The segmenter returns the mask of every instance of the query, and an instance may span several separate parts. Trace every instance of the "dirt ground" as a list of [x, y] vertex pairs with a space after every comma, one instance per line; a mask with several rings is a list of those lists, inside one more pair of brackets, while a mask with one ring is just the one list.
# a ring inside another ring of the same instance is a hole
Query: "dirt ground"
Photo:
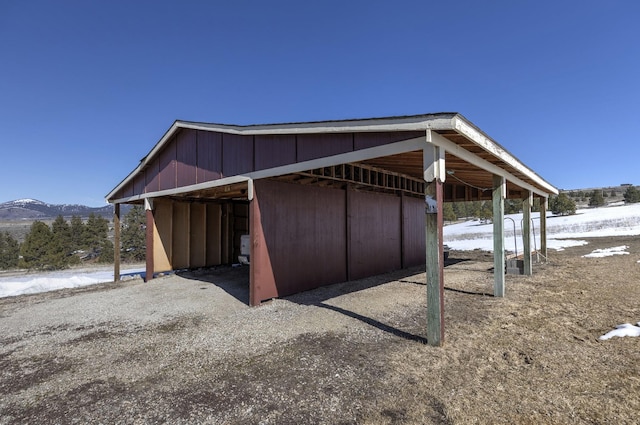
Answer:
[[[506, 298], [493, 298], [492, 255], [483, 252], [452, 252], [445, 271], [446, 343], [440, 348], [425, 345], [426, 295], [424, 270], [415, 269], [328, 287], [269, 302], [257, 308], [247, 308], [247, 269], [228, 269], [163, 277], [147, 284], [138, 280], [43, 294], [0, 299], [0, 424], [73, 424], [96, 423], [149, 424], [362, 424], [636, 424], [640, 413], [640, 338], [616, 338], [601, 342], [597, 338], [623, 322], [640, 322], [640, 238], [636, 237], [592, 238], [588, 245], [551, 253], [548, 263], [534, 266], [534, 276], [507, 276]], [[593, 249], [627, 245], [629, 254], [603, 258], [582, 258]]]

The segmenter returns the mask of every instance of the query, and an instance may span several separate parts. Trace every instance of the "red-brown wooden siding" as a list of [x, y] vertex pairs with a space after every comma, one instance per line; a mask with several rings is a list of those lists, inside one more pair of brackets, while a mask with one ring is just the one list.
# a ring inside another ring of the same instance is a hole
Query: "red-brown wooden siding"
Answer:
[[197, 182], [200, 183], [208, 181], [220, 179], [222, 176], [222, 134], [205, 131], [197, 131]]
[[251, 258], [251, 303], [255, 305], [266, 299], [283, 296], [325, 285], [361, 278], [423, 263], [425, 258], [424, 231], [424, 199], [376, 193], [307, 186], [259, 179], [255, 184], [255, 196], [250, 206]]
[[264, 180], [255, 181], [255, 192], [251, 207], [250, 221], [252, 240], [251, 265], [252, 269], [251, 282], [251, 303], [257, 304], [266, 299], [283, 296], [329, 284], [347, 281], [346, 262], [346, 220], [345, 195], [343, 190], [300, 185]]
[[171, 142], [159, 153], [159, 189], [161, 190], [172, 189], [176, 187], [176, 149], [175, 136]]
[[349, 276], [351, 280], [357, 279], [394, 270], [401, 269], [401, 198], [397, 196], [368, 192], [347, 191], [349, 198], [349, 259]]
[[133, 191], [128, 195], [126, 196], [132, 196], [136, 194], [144, 193], [146, 181], [145, 183], [145, 173], [141, 173], [134, 178], [133, 185], [129, 185], [133, 187]]
[[197, 146], [196, 131], [187, 131], [181, 130], [176, 137], [176, 174], [177, 186], [179, 187], [191, 185], [197, 183], [196, 178], [197, 156], [198, 151]]
[[268, 135], [250, 136], [227, 134], [201, 130], [181, 129], [163, 148], [144, 170], [119, 190], [115, 198], [121, 198], [215, 180], [222, 178], [280, 166], [377, 146], [418, 137], [424, 132], [393, 132], [314, 134], [292, 135]]
[[226, 177], [237, 175], [253, 171], [254, 156], [253, 147], [253, 136], [247, 136], [228, 134], [222, 134], [222, 174]]
[[403, 236], [402, 241], [403, 263], [403, 267], [407, 267], [425, 264], [426, 259], [425, 230], [425, 204], [424, 199], [405, 196], [402, 199], [403, 223]]
[[[159, 160], [157, 157], [151, 161], [149, 166], [145, 170], [145, 179], [146, 183], [145, 192], [155, 192], [159, 190]], [[137, 193], [133, 195], [138, 195]]]
[[360, 133], [354, 133], [354, 150], [359, 150], [396, 142], [423, 136], [425, 136], [425, 133], [420, 131], [415, 131], [411, 132], [382, 132]]
[[337, 133], [335, 134], [306, 134], [297, 136], [297, 160], [300, 162], [339, 154], [353, 151], [353, 133]]
[[263, 136], [256, 136], [255, 141], [255, 166], [256, 170], [262, 170], [290, 164], [296, 163], [296, 137], [293, 135], [267, 135]]

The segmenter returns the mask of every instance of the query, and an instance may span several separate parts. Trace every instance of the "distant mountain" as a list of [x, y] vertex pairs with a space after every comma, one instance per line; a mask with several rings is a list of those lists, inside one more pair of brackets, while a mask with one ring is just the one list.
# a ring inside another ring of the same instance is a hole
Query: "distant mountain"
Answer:
[[91, 213], [111, 219], [114, 210], [112, 205], [108, 205], [101, 207], [91, 207], [75, 204], [71, 205], [67, 204], [49, 204], [38, 200], [30, 199], [20, 199], [0, 204], [0, 219], [9, 220], [19, 220], [26, 219], [30, 220], [54, 218], [61, 214], [64, 217], [78, 216], [83, 217], [88, 217]]

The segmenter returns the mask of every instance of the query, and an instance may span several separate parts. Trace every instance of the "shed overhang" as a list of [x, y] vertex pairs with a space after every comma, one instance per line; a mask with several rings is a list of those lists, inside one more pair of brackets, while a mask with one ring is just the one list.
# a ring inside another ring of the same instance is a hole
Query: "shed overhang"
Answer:
[[[422, 175], [422, 151], [427, 141], [427, 132], [431, 133], [430, 142], [444, 150], [448, 183], [475, 188], [490, 196], [494, 175], [503, 176], [507, 182], [507, 197], [519, 197], [522, 190], [530, 191], [536, 196], [545, 198], [552, 194], [557, 194], [558, 190], [461, 115], [456, 113], [437, 113], [431, 114], [382, 118], [241, 126], [180, 121], [175, 122], [134, 170], [106, 196], [107, 201], [113, 203], [126, 203], [139, 202], [145, 198], [166, 196], [201, 197], [213, 194], [224, 197], [224, 190], [229, 191], [228, 196], [245, 196], [250, 200], [252, 180], [308, 172], [314, 169], [342, 164], [361, 164], [420, 179]], [[279, 166], [171, 189], [136, 193], [131, 196], [118, 196], [120, 190], [128, 184], [158, 156], [167, 143], [182, 129], [186, 129], [244, 136], [262, 136], [354, 133], [381, 132], [425, 132], [422, 136], [374, 147]], [[248, 186], [236, 193], [239, 184]]]

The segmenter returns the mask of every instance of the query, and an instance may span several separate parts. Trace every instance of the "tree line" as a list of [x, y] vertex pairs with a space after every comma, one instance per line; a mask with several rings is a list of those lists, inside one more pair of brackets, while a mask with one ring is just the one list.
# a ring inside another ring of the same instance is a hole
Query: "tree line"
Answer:
[[[23, 242], [19, 242], [7, 232], [0, 233], [0, 269], [10, 269], [17, 268], [43, 270], [53, 270], [62, 269], [87, 261], [103, 263], [114, 263], [114, 244], [109, 238], [109, 221], [103, 217], [91, 214], [85, 222], [81, 217], [73, 216], [68, 223], [62, 216], [58, 216], [50, 226], [41, 221], [34, 221]], [[145, 261], [145, 217], [143, 208], [135, 205], [124, 217], [121, 228], [121, 257], [123, 261]]]

